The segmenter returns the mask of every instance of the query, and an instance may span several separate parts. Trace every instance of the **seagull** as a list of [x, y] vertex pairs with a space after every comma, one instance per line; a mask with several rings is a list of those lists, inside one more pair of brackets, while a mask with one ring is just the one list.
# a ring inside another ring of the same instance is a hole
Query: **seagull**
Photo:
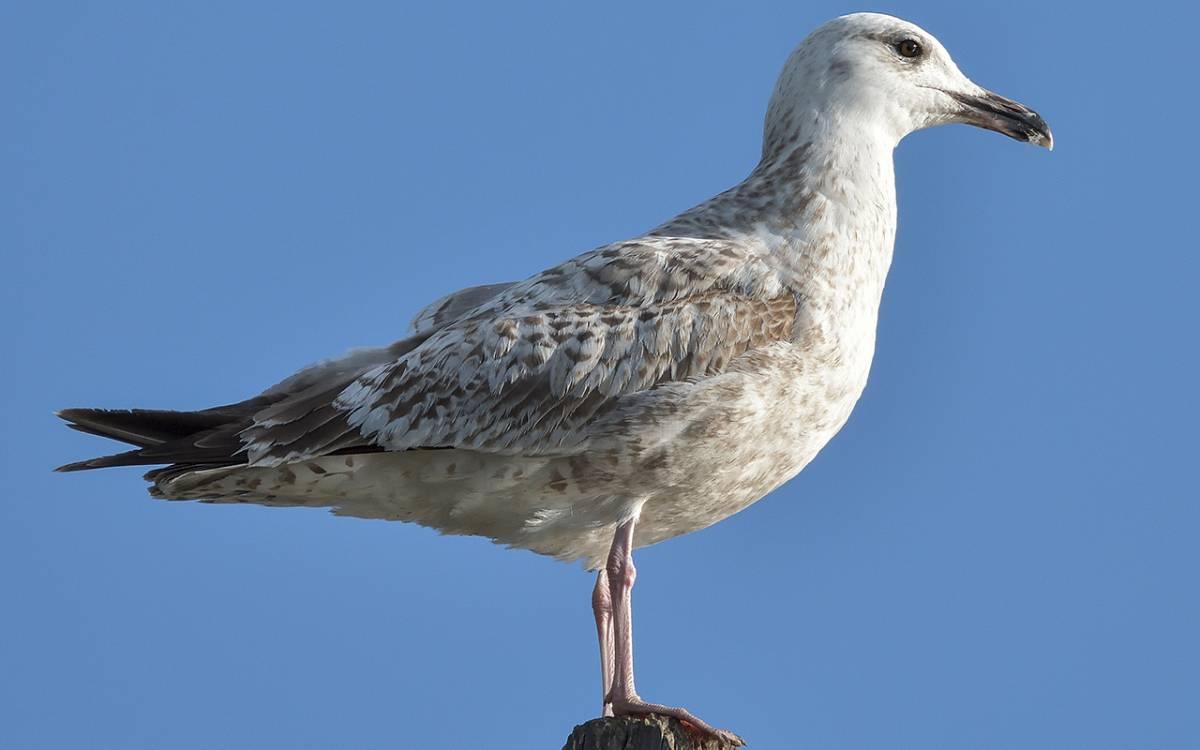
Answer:
[[129, 465], [165, 465], [146, 474], [152, 496], [172, 500], [329, 508], [337, 515], [412, 522], [450, 534], [478, 535], [508, 546], [583, 564], [596, 573], [592, 604], [600, 647], [603, 716], [665, 714], [736, 745], [742, 741], [682, 708], [644, 701], [634, 681], [631, 595], [636, 573], [632, 550], [705, 528], [745, 508], [800, 472], [843, 426], [866, 385], [873, 354], [880, 301], [893, 252], [896, 218], [893, 150], [911, 131], [962, 122], [1047, 148], [1053, 145], [1051, 130], [1036, 111], [973, 84], [931, 34], [908, 22], [883, 14], [857, 13], [836, 18], [810, 33], [787, 59], [767, 108], [761, 159], [743, 182], [638, 237], [605, 245], [520, 281], [468, 288], [437, 300], [419, 312], [406, 336], [387, 346], [359, 349], [300, 371], [250, 399], [199, 411], [68, 409], [58, 412], [71, 428], [129, 443], [133, 450], [62, 466], [61, 472]]

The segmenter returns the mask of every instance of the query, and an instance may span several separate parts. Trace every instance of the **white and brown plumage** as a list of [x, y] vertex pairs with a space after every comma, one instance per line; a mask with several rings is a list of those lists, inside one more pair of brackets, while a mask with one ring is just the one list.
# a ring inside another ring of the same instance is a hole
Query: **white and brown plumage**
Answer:
[[666, 712], [712, 730], [684, 710], [645, 703], [634, 690], [629, 600], [633, 549], [706, 527], [742, 509], [799, 472], [843, 425], [867, 382], [880, 298], [891, 257], [896, 222], [892, 151], [904, 134], [947, 122], [968, 122], [1049, 147], [1050, 131], [1035, 112], [971, 84], [931, 35], [904, 21], [874, 13], [836, 18], [809, 36], [788, 60], [768, 109], [762, 160], [744, 182], [642, 236], [596, 249], [520, 282], [467, 289], [439, 300], [419, 313], [407, 338], [308, 368], [248, 401], [199, 412], [66, 410], [60, 415], [78, 429], [133, 443], [137, 450], [62, 467], [68, 470], [139, 464], [171, 464], [147, 475], [157, 497], [331, 508], [341, 515], [411, 521], [449, 533], [478, 535], [599, 569], [594, 598], [602, 652], [605, 710], [620, 713]]

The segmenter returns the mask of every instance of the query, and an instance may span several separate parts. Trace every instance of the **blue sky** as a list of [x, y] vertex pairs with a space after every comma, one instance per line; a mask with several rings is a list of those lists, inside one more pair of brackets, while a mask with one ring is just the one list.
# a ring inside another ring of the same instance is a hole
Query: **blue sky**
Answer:
[[[597, 711], [598, 680], [587, 576], [580, 568], [410, 526], [331, 518], [323, 512], [151, 502], [136, 470], [54, 476], [49, 468], [110, 447], [57, 425], [50, 412], [65, 405], [201, 407], [244, 397], [302, 365], [358, 345], [393, 341], [422, 304], [455, 287], [524, 277], [592, 246], [636, 234], [741, 179], [755, 164], [765, 103], [786, 53], [816, 24], [859, 7], [827, 2], [604, 4], [603, 9], [521, 4], [37, 2], [3, 6], [0, 240], [4, 367], [0, 519], [0, 746], [18, 748], [559, 747], [572, 726]], [[1193, 6], [1013, 3], [916, 2], [877, 6], [922, 24], [946, 44], [968, 76], [1040, 110], [1056, 131], [1053, 154], [963, 126], [915, 134], [896, 151], [901, 220], [870, 386], [846, 428], [797, 480], [715, 528], [639, 552], [636, 624], [639, 688], [648, 699], [682, 703], [763, 748], [1180, 748], [1200, 746], [1197, 445], [1195, 51]]]

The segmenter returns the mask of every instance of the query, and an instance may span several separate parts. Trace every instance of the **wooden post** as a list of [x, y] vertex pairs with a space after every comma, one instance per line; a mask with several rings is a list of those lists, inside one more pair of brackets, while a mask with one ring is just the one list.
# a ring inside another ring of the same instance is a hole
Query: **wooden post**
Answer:
[[611, 718], [597, 718], [575, 727], [562, 750], [735, 750], [737, 746], [710, 736], [702, 736], [684, 727], [679, 721], [654, 715], [646, 716]]

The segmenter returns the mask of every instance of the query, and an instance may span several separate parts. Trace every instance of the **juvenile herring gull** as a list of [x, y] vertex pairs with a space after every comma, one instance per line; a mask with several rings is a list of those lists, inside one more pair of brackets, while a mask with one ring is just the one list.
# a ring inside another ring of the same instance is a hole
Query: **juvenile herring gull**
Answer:
[[632, 649], [633, 549], [707, 527], [746, 507], [798, 473], [845, 423], [868, 379], [881, 294], [892, 256], [896, 217], [892, 151], [907, 133], [945, 123], [969, 123], [1050, 149], [1052, 132], [1034, 110], [981, 88], [962, 74], [938, 40], [914, 25], [886, 15], [861, 13], [836, 18], [810, 34], [788, 58], [768, 106], [761, 160], [743, 182], [637, 238], [599, 247], [522, 281], [470, 288], [447, 296], [420, 311], [405, 339], [310, 366], [249, 400], [199, 411], [67, 409], [59, 414], [75, 429], [124, 441], [137, 449], [61, 467], [65, 471], [127, 465], [170, 464], [146, 474], [153, 495], [165, 499], [329, 508], [340, 515], [416, 522], [450, 534], [472, 534], [598, 570], [592, 601], [600, 640], [604, 715], [665, 714], [733, 740], [681, 708], [645, 702], [635, 688]]

